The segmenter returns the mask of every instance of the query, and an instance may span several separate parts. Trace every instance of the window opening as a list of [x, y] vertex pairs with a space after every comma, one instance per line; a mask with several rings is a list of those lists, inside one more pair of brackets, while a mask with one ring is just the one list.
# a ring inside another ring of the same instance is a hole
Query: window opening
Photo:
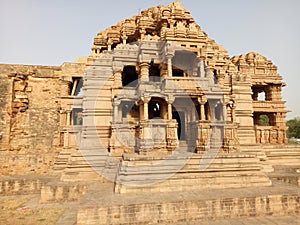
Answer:
[[159, 65], [157, 64], [153, 64], [155, 65], [151, 65], [149, 71], [149, 80], [153, 82], [160, 82], [160, 72]]
[[73, 77], [72, 80], [72, 84], [70, 86], [70, 93], [68, 93], [72, 96], [82, 96], [83, 94], [83, 78], [81, 77]]
[[125, 66], [122, 73], [122, 83], [123, 87], [127, 86], [128, 87], [136, 87], [137, 85], [138, 77], [138, 73], [136, 71], [136, 67], [134, 66]]
[[72, 115], [73, 125], [82, 125], [83, 123], [83, 109], [81, 108], [73, 108], [72, 111]]

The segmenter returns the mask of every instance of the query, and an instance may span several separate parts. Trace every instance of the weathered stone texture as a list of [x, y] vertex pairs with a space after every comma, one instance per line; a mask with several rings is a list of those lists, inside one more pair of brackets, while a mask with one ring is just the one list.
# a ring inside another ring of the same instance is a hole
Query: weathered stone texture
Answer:
[[1, 158], [3, 162], [1, 172], [3, 174], [8, 174], [46, 172], [50, 169], [56, 156], [56, 148], [59, 144], [59, 107], [57, 99], [60, 94], [60, 84], [58, 75], [59, 67], [53, 67], [31, 66], [15, 65], [0, 65], [2, 84], [1, 100], [3, 99], [0, 109], [1, 111], [1, 128], [0, 132], [8, 136], [2, 137], [1, 142], [3, 152]]
[[10, 102], [11, 98], [10, 94], [11, 92], [11, 83], [7, 76], [1, 72], [0, 73], [0, 150], [5, 148], [8, 144], [9, 140], [9, 128], [10, 118], [7, 111], [10, 106]]
[[90, 224], [88, 225], [99, 224], [150, 224], [189, 222], [194, 221], [227, 218], [247, 217], [271, 215], [292, 215], [299, 212], [299, 195], [271, 195], [267, 196], [248, 197], [236, 198], [229, 198], [209, 200], [199, 200], [172, 202], [164, 202], [148, 204], [117, 205], [111, 206], [88, 206], [80, 209], [77, 216], [77, 224], [79, 225]]

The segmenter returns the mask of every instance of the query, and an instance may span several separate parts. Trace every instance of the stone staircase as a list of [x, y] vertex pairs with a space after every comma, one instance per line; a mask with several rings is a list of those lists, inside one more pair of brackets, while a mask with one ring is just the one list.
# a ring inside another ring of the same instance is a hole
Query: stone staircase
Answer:
[[300, 166], [300, 146], [296, 145], [265, 145], [264, 147], [263, 145], [263, 150], [267, 156], [268, 160], [271, 165], [285, 165], [296, 166]]
[[262, 168], [263, 171], [269, 173], [269, 172], [273, 172], [274, 170], [273, 166], [271, 165], [267, 156], [261, 145], [241, 145], [240, 147], [240, 151], [247, 154], [255, 155], [260, 161]]
[[120, 165], [116, 180], [115, 189], [116, 193], [143, 192], [159, 192], [182, 191], [197, 189], [231, 188], [235, 187], [268, 186], [272, 183], [262, 170], [259, 159], [252, 155], [236, 153], [232, 154], [221, 154], [214, 153], [201, 155], [189, 153], [178, 153], [169, 157], [165, 156], [143, 156], [132, 154], [125, 155]]
[[85, 180], [89, 181], [96, 180], [100, 181], [105, 182], [106, 178], [102, 176], [104, 168], [105, 168], [106, 162], [109, 158], [108, 153], [101, 151], [97, 148], [92, 148], [92, 147], [87, 150], [82, 149], [72, 153], [68, 160], [68, 162], [65, 168], [62, 173], [61, 178], [62, 181], [85, 181]]
[[295, 185], [300, 186], [300, 165], [296, 166], [273, 166], [275, 167], [275, 171], [267, 175], [270, 177], [270, 179], [284, 182], [286, 183]]

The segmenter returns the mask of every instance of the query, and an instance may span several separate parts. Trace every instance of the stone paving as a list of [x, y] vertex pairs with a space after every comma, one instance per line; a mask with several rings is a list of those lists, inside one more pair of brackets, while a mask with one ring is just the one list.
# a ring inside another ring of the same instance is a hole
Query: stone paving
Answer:
[[205, 221], [199, 222], [200, 221], [188, 223], [176, 223], [176, 225], [255, 225], [300, 225], [300, 216], [298, 215], [294, 215], [292, 216], [267, 216], [263, 217], [243, 218], [228, 219], [220, 220]]
[[[81, 202], [52, 203], [46, 204], [40, 204], [40, 197], [38, 194], [25, 196], [30, 199], [24, 206], [30, 208], [66, 208], [65, 212], [57, 222], [58, 225], [73, 225], [77, 224], [77, 215], [79, 208], [87, 206], [91, 207], [99, 205], [105, 206], [138, 204], [156, 202], [170, 202], [178, 200], [187, 201], [197, 198], [206, 199], [229, 198], [233, 196], [238, 197], [248, 197], [268, 194], [269, 195], [273, 195], [277, 193], [286, 194], [300, 194], [300, 187], [292, 184], [283, 183], [279, 181], [275, 181], [273, 187], [255, 188], [243, 188], [227, 190], [216, 190], [213, 192], [209, 190], [203, 191], [200, 193], [195, 191], [185, 192], [171, 193], [143, 194], [142, 195], [136, 194], [127, 194], [125, 195], [113, 193], [112, 184], [94, 184]], [[271, 225], [275, 224], [282, 225], [288, 224], [293, 225], [300, 225], [300, 215], [276, 215], [272, 216], [264, 216], [223, 219], [185, 222], [167, 223], [158, 223], [161, 224], [172, 224], [182, 225], [186, 224], [195, 225], [245, 225], [258, 224]], [[156, 222], [151, 223], [144, 223], [147, 224], [159, 224]], [[1, 198], [7, 198], [7, 196], [2, 196]], [[11, 196], [12, 198], [17, 196]]]

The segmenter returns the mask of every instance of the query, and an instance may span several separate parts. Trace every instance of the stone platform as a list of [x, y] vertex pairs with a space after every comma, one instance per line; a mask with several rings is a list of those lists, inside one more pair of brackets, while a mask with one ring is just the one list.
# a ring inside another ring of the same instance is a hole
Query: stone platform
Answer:
[[203, 221], [218, 220], [234, 218], [244, 218], [264, 216], [275, 216], [300, 215], [300, 187], [278, 181], [274, 181], [272, 186], [268, 187], [256, 187], [240, 188], [205, 190], [195, 190], [175, 192], [158, 193], [126, 194], [126, 195], [114, 193], [112, 184], [94, 184], [84, 197], [78, 210], [77, 219], [77, 224], [81, 225], [88, 224], [90, 225], [95, 224], [176, 224], [180, 223], [185, 224], [188, 222], [192, 224], [193, 221]]
[[156, 155], [152, 156], [150, 155], [146, 156], [134, 154], [128, 154], [124, 155], [116, 177], [115, 191], [118, 193], [137, 193], [181, 191], [196, 190], [202, 190], [224, 188], [249, 187], [260, 186], [270, 186], [271, 182], [267, 175], [263, 172], [263, 166], [258, 158], [253, 155], [242, 153], [234, 153], [228, 154], [224, 153], [192, 154], [186, 153], [178, 153], [171, 156]]

